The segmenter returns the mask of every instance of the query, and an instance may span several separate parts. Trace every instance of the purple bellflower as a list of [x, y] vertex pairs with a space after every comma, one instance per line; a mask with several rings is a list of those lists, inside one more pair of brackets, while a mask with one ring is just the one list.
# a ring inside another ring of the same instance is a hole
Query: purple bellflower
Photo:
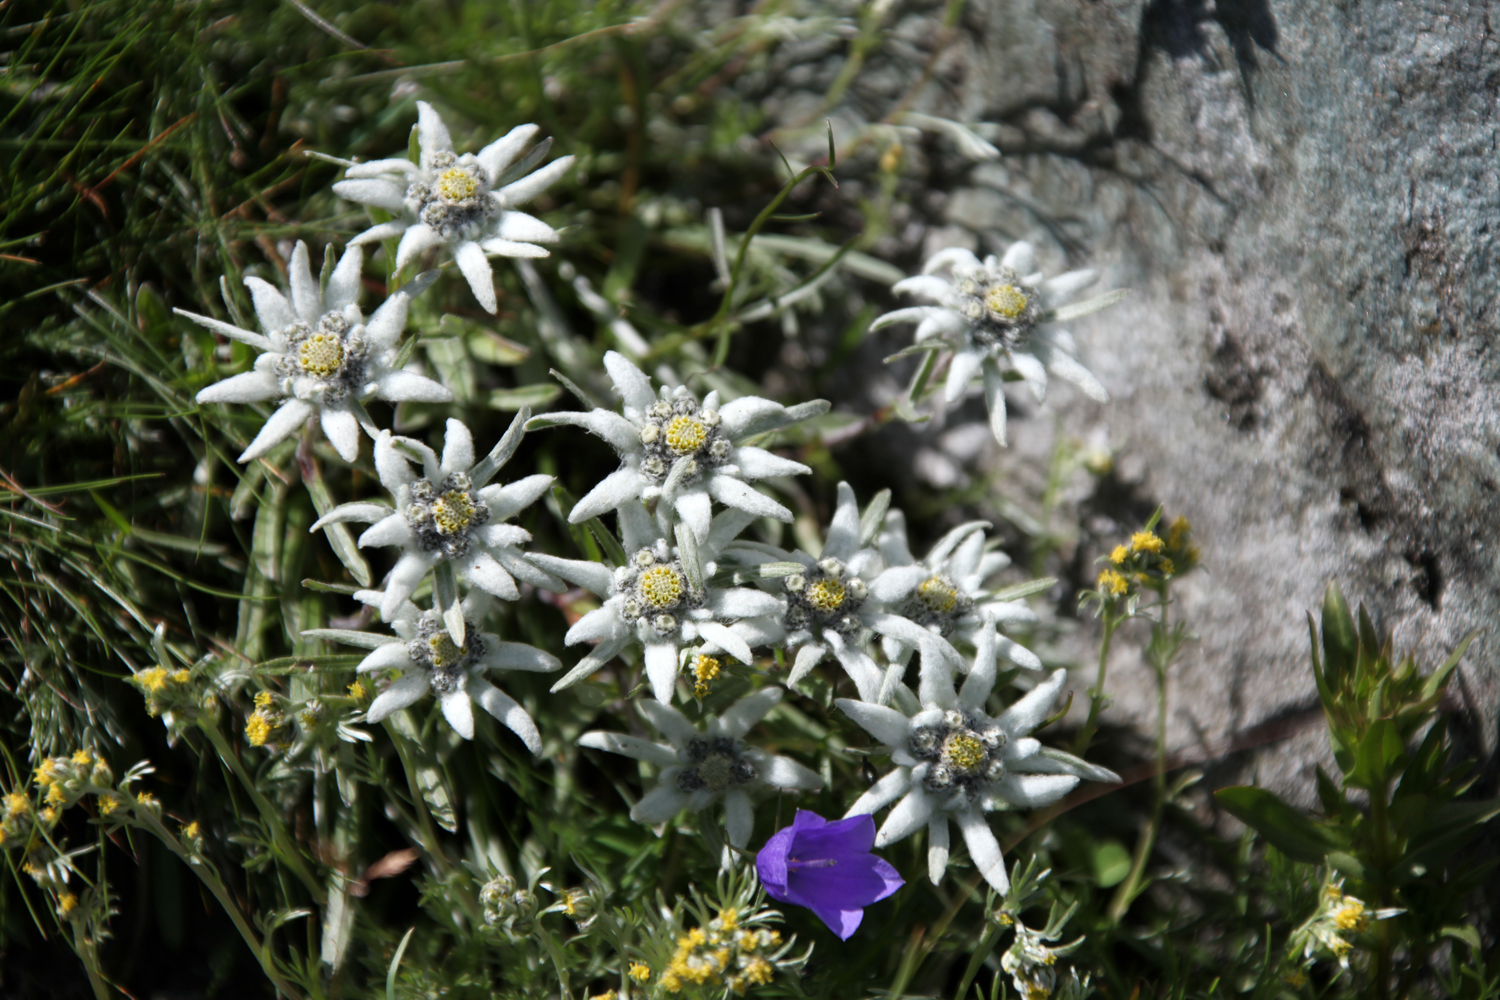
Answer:
[[891, 895], [905, 883], [891, 864], [871, 853], [875, 835], [873, 818], [865, 814], [831, 822], [812, 812], [798, 809], [793, 824], [775, 833], [757, 855], [757, 871], [767, 894], [776, 900], [810, 908], [840, 939], [847, 940], [860, 925], [864, 907]]

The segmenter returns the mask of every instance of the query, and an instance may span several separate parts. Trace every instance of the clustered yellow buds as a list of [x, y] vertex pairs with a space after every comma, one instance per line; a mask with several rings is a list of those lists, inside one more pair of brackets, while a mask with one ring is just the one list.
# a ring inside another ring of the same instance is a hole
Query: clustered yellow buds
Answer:
[[184, 688], [191, 679], [191, 672], [185, 669], [169, 670], [164, 667], [158, 666], [137, 672], [129, 679], [140, 688], [146, 699], [148, 713], [152, 716], [159, 715], [178, 701], [187, 702], [190, 698], [183, 698]]
[[273, 749], [277, 748], [276, 732], [284, 726], [285, 719], [281, 713], [273, 708], [273, 695], [268, 691], [260, 691], [254, 697], [255, 710], [246, 718], [245, 735], [248, 743], [253, 747], [269, 746]]
[[1191, 541], [1191, 526], [1187, 519], [1179, 516], [1172, 521], [1164, 538], [1152, 529], [1133, 533], [1128, 544], [1117, 545], [1110, 553], [1107, 566], [1098, 574], [1097, 589], [1106, 599], [1126, 596], [1140, 586], [1160, 590], [1168, 581], [1193, 569], [1198, 564], [1199, 550]]
[[[775, 930], [741, 927], [739, 911], [731, 907], [724, 909], [704, 927], [696, 928], [679, 937], [676, 952], [659, 980], [663, 990], [673, 994], [681, 992], [685, 985], [721, 985], [736, 994], [742, 994], [752, 985], [763, 985], [772, 981], [776, 971], [774, 952], [781, 944], [780, 934]], [[639, 982], [645, 982], [652, 974], [648, 966], [633, 962], [629, 974]]]

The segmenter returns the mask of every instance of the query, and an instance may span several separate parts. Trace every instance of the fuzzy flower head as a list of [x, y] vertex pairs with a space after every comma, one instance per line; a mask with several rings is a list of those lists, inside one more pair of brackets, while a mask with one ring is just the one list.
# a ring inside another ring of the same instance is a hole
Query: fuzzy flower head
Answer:
[[1398, 908], [1368, 910], [1361, 899], [1344, 893], [1342, 879], [1336, 879], [1324, 887], [1318, 909], [1312, 918], [1293, 934], [1293, 939], [1302, 938], [1304, 958], [1311, 959], [1321, 952], [1332, 955], [1344, 970], [1348, 970], [1350, 957], [1358, 940], [1369, 931], [1370, 921], [1388, 919], [1406, 911]]
[[414, 372], [394, 369], [410, 303], [436, 276], [436, 272], [420, 276], [393, 295], [366, 321], [357, 304], [363, 258], [362, 247], [349, 246], [323, 289], [312, 275], [307, 247], [299, 240], [289, 265], [290, 299], [260, 278], [245, 277], [263, 333], [257, 333], [180, 309], [174, 311], [219, 334], [243, 342], [262, 351], [252, 371], [230, 377], [198, 392], [198, 403], [282, 401], [238, 460], [243, 464], [259, 457], [297, 431], [310, 416], [319, 415], [325, 436], [345, 461], [357, 460], [360, 424], [370, 425], [362, 406], [368, 400], [446, 402], [453, 397], [442, 385]]
[[897, 768], [865, 792], [845, 815], [870, 814], [899, 799], [876, 835], [877, 848], [901, 840], [926, 824], [929, 836], [929, 877], [939, 883], [949, 857], [949, 819], [959, 824], [976, 869], [1002, 894], [1010, 886], [998, 844], [983, 814], [995, 809], [1034, 808], [1052, 803], [1072, 790], [1082, 776], [1101, 781], [1119, 781], [1115, 774], [1060, 751], [1047, 749], [1029, 735], [1045, 718], [1067, 678], [1066, 671], [1057, 671], [999, 716], [990, 716], [985, 709], [996, 679], [993, 623], [986, 623], [972, 669], [957, 693], [949, 673], [924, 663], [920, 693], [921, 710], [909, 718], [893, 708], [840, 698], [837, 706], [888, 749]]
[[658, 533], [658, 526], [639, 502], [631, 502], [620, 508], [618, 515], [625, 562], [612, 568], [603, 564], [536, 554], [530, 558], [544, 570], [587, 589], [604, 599], [603, 605], [583, 616], [567, 633], [566, 643], [598, 642], [597, 646], [552, 688], [557, 691], [588, 677], [632, 643], [640, 643], [654, 696], [663, 704], [672, 701], [677, 676], [685, 661], [725, 653], [742, 662], [752, 661], [752, 648], [776, 636], [772, 617], [781, 611], [780, 601], [756, 589], [711, 587], [707, 582], [717, 572], [720, 549], [748, 523], [750, 517], [735, 509], [718, 514], [706, 539], [699, 544], [686, 526], [679, 526], [675, 547]]
[[579, 745], [632, 757], [662, 767], [658, 785], [638, 802], [629, 814], [634, 821], [649, 825], [663, 824], [685, 809], [699, 812], [720, 801], [724, 804], [729, 845], [741, 849], [749, 842], [754, 822], [751, 796], [764, 789], [791, 790], [817, 790], [823, 782], [817, 774], [787, 758], [770, 755], [745, 743], [743, 736], [784, 696], [781, 688], [767, 688], [739, 700], [719, 716], [708, 716], [702, 728], [696, 727], [679, 711], [663, 703], [644, 699], [637, 704], [640, 711], [669, 742], [663, 745], [623, 734], [590, 731], [579, 738]]
[[777, 623], [784, 631], [786, 643], [797, 651], [787, 683], [794, 686], [831, 652], [854, 682], [862, 701], [876, 702], [887, 700], [905, 668], [905, 659], [894, 662], [884, 673], [862, 647], [861, 638], [870, 630], [898, 644], [919, 649], [924, 658], [956, 663], [961, 658], [944, 637], [920, 626], [902, 613], [908, 596], [927, 574], [923, 568], [910, 566], [883, 567], [882, 554], [871, 544], [877, 524], [865, 525], [852, 489], [846, 482], [838, 484], [838, 503], [818, 556], [799, 551], [787, 553], [765, 546], [744, 546], [730, 554], [745, 561], [803, 567], [780, 578], [786, 608]]
[[762, 884], [773, 899], [810, 908], [841, 940], [847, 940], [861, 924], [864, 907], [889, 896], [905, 883], [892, 865], [870, 853], [876, 835], [873, 818], [865, 814], [831, 822], [814, 813], [798, 809], [792, 825], [775, 833], [757, 855], [757, 869]]
[[[463, 739], [473, 739], [474, 727], [472, 705], [476, 703], [517, 734], [533, 753], [540, 753], [541, 740], [534, 722], [524, 709], [485, 677], [491, 671], [516, 671], [547, 672], [561, 668], [558, 659], [529, 645], [503, 641], [496, 635], [478, 630], [491, 599], [481, 591], [473, 591], [458, 606], [465, 620], [464, 643], [455, 643], [442, 617], [434, 610], [422, 611], [408, 601], [402, 603], [390, 621], [396, 636], [335, 629], [304, 630], [303, 637], [328, 639], [373, 650], [356, 668], [360, 674], [395, 669], [403, 673], [372, 701], [365, 718], [373, 724], [431, 694], [439, 700], [445, 719]], [[385, 595], [375, 591], [358, 591], [355, 598], [369, 605], [382, 605]]]
[[1065, 975], [1060, 975], [1057, 963], [1058, 958], [1070, 954], [1082, 944], [1083, 937], [1061, 948], [1048, 945], [1055, 936], [1035, 930], [1017, 921], [1014, 926], [1015, 937], [1013, 943], [1001, 956], [1001, 969], [1012, 978], [1012, 985], [1021, 1000], [1081, 1000], [1091, 993], [1089, 977], [1079, 978], [1076, 970], [1068, 969]]
[[[945, 534], [919, 563], [910, 553], [904, 516], [899, 509], [888, 512], [877, 543], [887, 568], [912, 567], [923, 571], [891, 577], [891, 601], [899, 614], [945, 639], [958, 638], [974, 646], [987, 619], [999, 624], [1036, 621], [1036, 616], [1023, 602], [998, 599], [983, 587], [986, 580], [1011, 562], [1005, 553], [987, 549], [985, 532], [990, 524], [980, 521], [964, 523]], [[1017, 666], [1040, 671], [1042, 662], [1029, 650], [999, 634], [995, 640], [995, 652]], [[893, 660], [910, 656], [911, 646], [889, 638], [884, 643], [886, 655]]]
[[717, 391], [709, 392], [700, 403], [685, 387], [652, 389], [651, 380], [624, 356], [612, 351], [605, 355], [604, 364], [623, 402], [623, 414], [598, 408], [587, 412], [565, 411], [542, 415], [530, 421], [533, 428], [569, 424], [581, 426], [607, 441], [621, 455], [622, 467], [604, 479], [575, 505], [568, 519], [576, 524], [636, 500], [667, 504], [700, 540], [707, 538], [713, 501], [754, 515], [792, 522], [789, 509], [754, 489], [748, 483], [772, 477], [809, 473], [809, 467], [745, 443], [752, 438], [825, 412], [829, 403], [819, 400], [788, 408], [760, 397], [745, 397], [720, 405]]
[[897, 281], [892, 290], [925, 298], [935, 304], [892, 311], [876, 319], [871, 329], [904, 322], [917, 323], [916, 342], [939, 340], [952, 351], [944, 393], [949, 402], [959, 399], [976, 376], [981, 376], [995, 439], [1005, 445], [1005, 405], [1002, 389], [1005, 371], [1016, 371], [1041, 402], [1045, 397], [1049, 373], [1073, 383], [1093, 399], [1106, 402], [1108, 394], [1096, 378], [1077, 361], [1073, 337], [1052, 322], [1081, 316], [1114, 302], [1119, 295], [1106, 295], [1069, 308], [1068, 301], [1098, 278], [1093, 270], [1072, 271], [1047, 280], [1036, 270], [1034, 249], [1029, 243], [1017, 242], [1001, 258], [989, 257], [981, 261], [969, 250], [954, 248], [941, 251], [927, 260], [920, 275]]
[[[518, 448], [528, 412], [524, 409], [489, 455], [477, 462], [471, 433], [462, 422], [449, 418], [441, 460], [426, 444], [382, 431], [375, 444], [376, 466], [383, 486], [392, 494], [396, 508], [368, 502], [339, 505], [311, 526], [314, 531], [336, 521], [374, 522], [357, 540], [360, 546], [399, 546], [402, 552], [387, 581], [380, 613], [389, 621], [430, 571], [441, 565], [488, 593], [510, 601], [520, 597], [516, 579], [556, 591], [561, 583], [526, 560], [519, 547], [532, 539], [525, 529], [506, 523], [547, 491], [554, 477], [535, 474], [506, 485], [490, 482]], [[462, 632], [456, 633], [453, 641], [463, 643]], [[420, 476], [412, 463], [420, 463]]]
[[517, 161], [539, 128], [534, 124], [520, 125], [476, 154], [457, 154], [445, 123], [431, 106], [419, 101], [417, 130], [421, 153], [417, 164], [402, 156], [346, 166], [345, 179], [333, 185], [338, 196], [392, 213], [396, 219], [375, 225], [351, 241], [360, 244], [400, 237], [395, 264], [398, 271], [423, 251], [440, 246], [448, 248], [479, 302], [492, 314], [498, 306], [488, 254], [509, 257], [547, 257], [550, 252], [538, 244], [557, 243], [559, 233], [537, 218], [514, 209], [540, 194], [572, 167], [573, 156], [565, 156], [536, 171], [527, 173], [550, 149], [550, 139]]

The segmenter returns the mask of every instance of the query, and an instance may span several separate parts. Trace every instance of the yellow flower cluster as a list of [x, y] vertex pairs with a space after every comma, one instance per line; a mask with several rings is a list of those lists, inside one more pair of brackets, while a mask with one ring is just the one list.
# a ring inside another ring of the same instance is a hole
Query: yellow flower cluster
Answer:
[[1133, 533], [1128, 544], [1117, 545], [1110, 554], [1107, 566], [1097, 576], [1097, 590], [1107, 598], [1123, 597], [1142, 586], [1158, 589], [1168, 581], [1196, 567], [1199, 556], [1198, 547], [1191, 542], [1191, 526], [1187, 519], [1179, 516], [1171, 522], [1165, 538], [1150, 530]]
[[191, 672], [185, 669], [171, 670], [158, 666], [138, 672], [129, 679], [141, 689], [146, 699], [148, 713], [153, 716], [159, 715], [165, 708], [169, 707], [172, 700], [191, 679]]
[[703, 654], [698, 654], [693, 657], [691, 669], [694, 679], [694, 692], [696, 697], [701, 699], [709, 693], [714, 682], [720, 674], [722, 669], [721, 659]]
[[[685, 985], [721, 985], [736, 994], [743, 994], [753, 985], [765, 985], [774, 978], [776, 967], [767, 954], [781, 944], [780, 934], [774, 930], [741, 928], [738, 911], [731, 907], [723, 910], [704, 927], [696, 928], [679, 937], [676, 952], [659, 980], [663, 990], [675, 994], [681, 992]], [[630, 975], [643, 983], [650, 975], [650, 968], [637, 963], [631, 966]]]
[[1324, 887], [1318, 911], [1298, 934], [1305, 934], [1304, 958], [1310, 960], [1319, 949], [1327, 949], [1346, 970], [1355, 944], [1350, 937], [1369, 931], [1369, 921], [1387, 919], [1403, 912], [1397, 909], [1368, 910], [1361, 899], [1344, 893], [1341, 881], [1335, 881]]
[[286, 722], [281, 713], [273, 709], [273, 695], [267, 691], [260, 691], [254, 697], [255, 710], [247, 718], [245, 729], [246, 741], [253, 747], [269, 746], [273, 749], [277, 749], [276, 733]]

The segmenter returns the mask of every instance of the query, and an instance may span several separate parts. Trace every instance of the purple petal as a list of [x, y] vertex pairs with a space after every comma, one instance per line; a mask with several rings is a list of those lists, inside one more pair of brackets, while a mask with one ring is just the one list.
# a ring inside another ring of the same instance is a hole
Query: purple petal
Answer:
[[757, 869], [760, 880], [768, 895], [779, 901], [786, 902], [790, 901], [787, 894], [787, 852], [796, 834], [795, 825], [774, 833], [757, 855]]
[[891, 895], [905, 883], [889, 863], [871, 854], [863, 854], [851, 858], [823, 859], [834, 863], [821, 866], [796, 867], [796, 862], [803, 858], [789, 858], [788, 891], [791, 901], [817, 910], [821, 908], [840, 909], [865, 906]]
[[842, 940], [847, 940], [861, 924], [863, 916], [863, 909], [845, 910], [813, 906], [811, 910]]
[[[869, 853], [874, 844], [875, 828], [873, 816], [859, 815], [832, 822], [823, 822], [821, 826], [806, 826], [800, 829], [792, 852], [798, 859], [807, 860], [817, 858], [852, 859]], [[803, 811], [799, 811], [798, 820], [803, 815]]]

